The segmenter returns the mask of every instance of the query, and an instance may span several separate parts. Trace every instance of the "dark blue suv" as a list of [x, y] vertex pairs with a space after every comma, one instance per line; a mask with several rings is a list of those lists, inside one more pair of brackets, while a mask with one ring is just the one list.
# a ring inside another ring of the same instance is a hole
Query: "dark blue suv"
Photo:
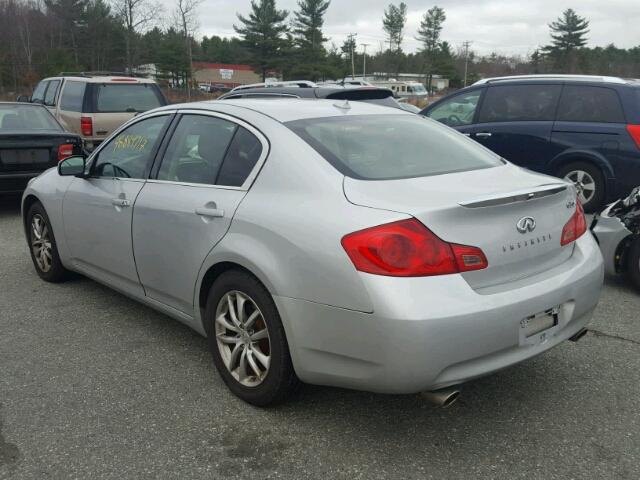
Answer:
[[586, 211], [594, 212], [606, 203], [626, 194], [634, 187], [640, 185], [640, 81], [609, 77], [558, 75], [532, 75], [486, 79], [446, 97], [428, 106], [421, 113], [452, 127], [479, 142], [511, 162], [533, 170], [565, 178], [576, 184]]

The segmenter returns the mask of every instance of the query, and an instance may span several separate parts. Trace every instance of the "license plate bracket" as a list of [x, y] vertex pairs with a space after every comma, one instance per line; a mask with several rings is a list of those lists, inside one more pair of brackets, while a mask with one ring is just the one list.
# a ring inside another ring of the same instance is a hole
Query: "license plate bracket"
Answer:
[[559, 307], [555, 307], [533, 315], [532, 315], [521, 320], [520, 325], [523, 336], [527, 339], [558, 325]]

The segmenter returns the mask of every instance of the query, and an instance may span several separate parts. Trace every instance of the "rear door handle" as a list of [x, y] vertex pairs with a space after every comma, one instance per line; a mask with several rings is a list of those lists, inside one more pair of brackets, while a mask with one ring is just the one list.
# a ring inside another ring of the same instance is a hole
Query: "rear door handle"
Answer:
[[112, 205], [119, 207], [128, 207], [132, 204], [129, 200], [120, 198], [115, 198], [111, 200]]
[[479, 132], [475, 134], [476, 137], [483, 138], [488, 138], [492, 136], [492, 133], [488, 132]]
[[215, 208], [199, 207], [200, 208], [196, 208], [195, 213], [198, 215], [206, 217], [224, 217], [224, 210]]

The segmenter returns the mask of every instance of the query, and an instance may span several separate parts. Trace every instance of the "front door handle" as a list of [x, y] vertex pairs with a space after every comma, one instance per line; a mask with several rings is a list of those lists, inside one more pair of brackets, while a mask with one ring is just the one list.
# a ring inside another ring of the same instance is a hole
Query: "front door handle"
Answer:
[[488, 138], [492, 136], [492, 133], [488, 132], [479, 132], [475, 134], [476, 137], [481, 138]]
[[195, 213], [198, 215], [206, 217], [224, 217], [224, 210], [215, 208], [199, 207], [200, 208], [196, 208]]
[[116, 206], [117, 207], [128, 207], [132, 204], [129, 200], [121, 198], [115, 198], [111, 200], [112, 205]]

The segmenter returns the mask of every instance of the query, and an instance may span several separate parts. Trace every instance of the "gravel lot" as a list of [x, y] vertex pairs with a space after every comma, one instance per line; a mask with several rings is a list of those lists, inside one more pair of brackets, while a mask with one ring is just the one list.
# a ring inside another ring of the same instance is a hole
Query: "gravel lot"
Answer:
[[460, 401], [449, 410], [437, 410], [416, 396], [386, 396], [306, 385], [290, 404], [264, 411], [243, 403], [230, 394], [213, 368], [205, 340], [184, 326], [83, 277], [59, 286], [41, 282], [33, 269], [23, 237], [17, 199], [0, 199], [0, 479], [154, 479], [158, 478], [425, 479], [640, 479], [640, 295], [617, 278], [609, 278], [589, 335], [576, 344], [568, 342], [534, 360], [465, 386]]

